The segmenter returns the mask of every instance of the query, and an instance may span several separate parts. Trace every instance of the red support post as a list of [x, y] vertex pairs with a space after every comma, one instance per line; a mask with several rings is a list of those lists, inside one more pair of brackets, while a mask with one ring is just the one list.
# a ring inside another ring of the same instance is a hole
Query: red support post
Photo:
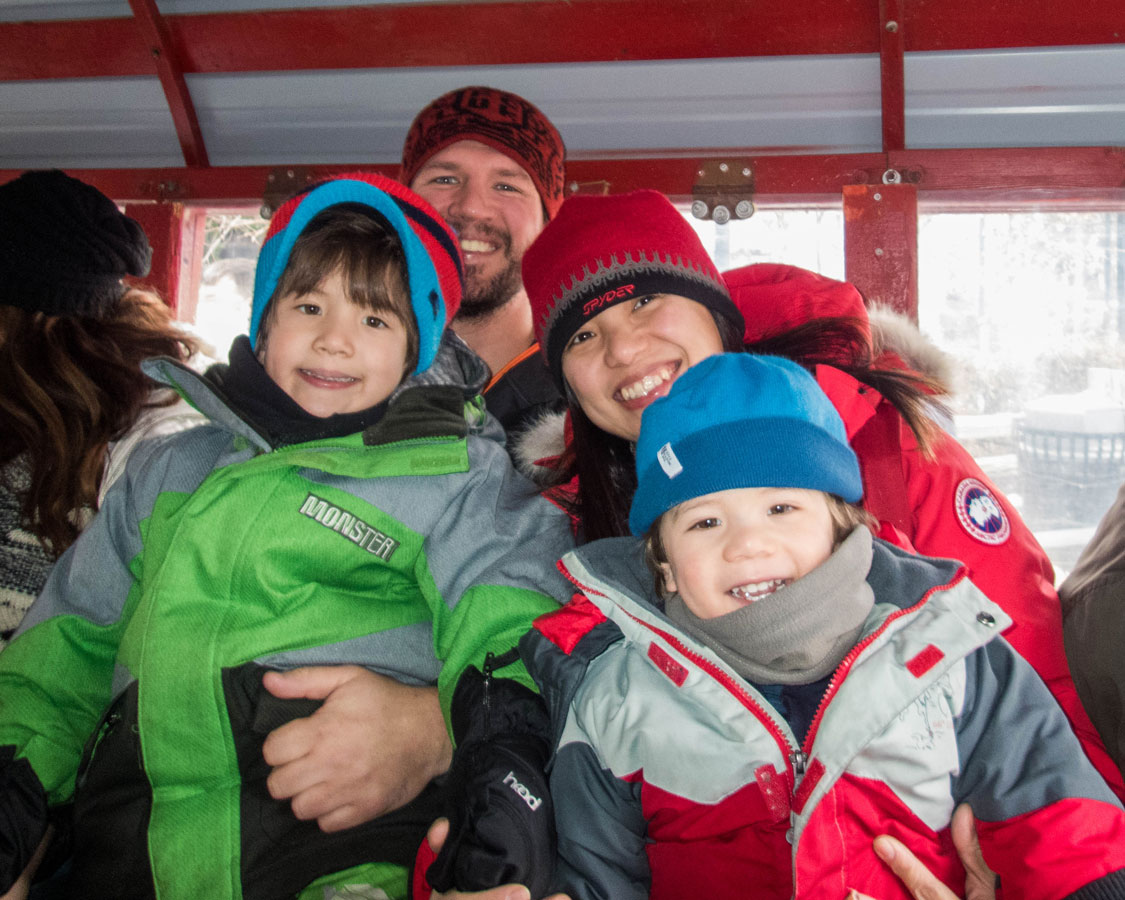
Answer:
[[137, 280], [156, 291], [175, 314], [179, 314], [183, 240], [182, 223], [184, 216], [184, 206], [178, 203], [126, 205], [125, 212], [143, 227], [153, 251], [151, 268], [148, 277]]
[[201, 280], [206, 222], [208, 210], [196, 207], [185, 207], [181, 219], [181, 249], [177, 299], [174, 310], [178, 319], [189, 322], [195, 322]]
[[917, 190], [914, 185], [891, 184], [887, 185], [848, 185], [843, 188], [846, 278], [862, 292], [868, 305], [877, 304], [890, 306], [917, 321], [918, 303], [917, 238]]

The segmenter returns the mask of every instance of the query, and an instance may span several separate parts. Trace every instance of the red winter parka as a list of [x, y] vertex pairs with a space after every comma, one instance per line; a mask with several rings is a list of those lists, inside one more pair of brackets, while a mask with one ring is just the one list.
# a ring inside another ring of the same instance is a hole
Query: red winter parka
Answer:
[[[1003, 636], [1036, 670], [1065, 711], [1088, 756], [1119, 798], [1125, 799], [1125, 783], [1080, 702], [1064, 656], [1060, 604], [1049, 559], [1019, 515], [964, 448], [949, 434], [942, 431], [929, 457], [923, 455], [909, 426], [888, 400], [844, 372], [826, 365], [815, 369], [817, 380], [845, 422], [848, 438], [859, 459], [864, 485], [863, 506], [885, 525], [890, 523], [921, 554], [960, 560], [967, 566], [972, 582], [1006, 611], [1014, 623]], [[725, 273], [727, 284], [747, 323], [746, 342], [751, 343], [823, 316], [849, 316], [867, 323], [868, 315], [859, 292], [853, 286], [792, 266], [759, 263]]]

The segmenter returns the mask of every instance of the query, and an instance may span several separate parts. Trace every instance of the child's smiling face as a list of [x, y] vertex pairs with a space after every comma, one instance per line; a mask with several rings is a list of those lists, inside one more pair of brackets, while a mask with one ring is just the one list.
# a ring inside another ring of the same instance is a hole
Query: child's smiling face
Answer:
[[662, 517], [658, 531], [667, 560], [659, 566], [668, 592], [678, 592], [688, 608], [699, 618], [715, 618], [767, 597], [816, 568], [831, 555], [834, 545], [834, 527], [827, 495], [820, 491], [792, 488], [738, 488], [706, 494], [681, 503]]
[[374, 311], [350, 302], [339, 269], [323, 279], [310, 293], [279, 296], [272, 305], [270, 325], [258, 356], [268, 376], [307, 412], [319, 417], [365, 410], [385, 400], [404, 378], [408, 352], [408, 331], [399, 316], [389, 310]]

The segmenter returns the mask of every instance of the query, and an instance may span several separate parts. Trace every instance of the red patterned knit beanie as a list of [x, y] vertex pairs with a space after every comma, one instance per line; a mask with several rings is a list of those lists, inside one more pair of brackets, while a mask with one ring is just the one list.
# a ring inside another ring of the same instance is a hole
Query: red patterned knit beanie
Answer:
[[488, 87], [474, 86], [461, 88], [442, 95], [419, 112], [409, 129], [403, 149], [400, 180], [408, 186], [423, 164], [437, 152], [461, 140], [476, 140], [509, 157], [528, 173], [536, 187], [548, 218], [553, 218], [563, 200], [565, 148], [562, 138], [550, 120], [536, 107], [516, 94]]
[[724, 281], [691, 225], [662, 193], [647, 190], [619, 195], [570, 197], [525, 253], [522, 266], [523, 282], [529, 297], [537, 339], [555, 382], [562, 388], [561, 358], [565, 345], [583, 323], [613, 305], [657, 293], [676, 294], [694, 300], [731, 322], [740, 334], [744, 327], [742, 316], [732, 302]]

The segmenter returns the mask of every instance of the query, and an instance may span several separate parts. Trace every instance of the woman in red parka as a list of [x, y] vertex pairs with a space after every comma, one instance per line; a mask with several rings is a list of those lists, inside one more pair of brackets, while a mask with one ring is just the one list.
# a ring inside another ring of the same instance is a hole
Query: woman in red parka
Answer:
[[720, 275], [687, 222], [661, 194], [643, 190], [629, 195], [571, 198], [524, 256], [523, 273], [543, 354], [569, 402], [565, 431], [560, 421], [542, 423], [517, 449], [525, 468], [547, 482], [549, 495], [571, 512], [582, 540], [628, 534], [627, 515], [635, 485], [632, 453], [643, 410], [693, 364], [714, 353], [739, 349], [788, 357], [810, 369], [842, 417], [862, 468], [865, 507], [879, 522], [879, 536], [927, 555], [959, 559], [967, 565], [973, 582], [1015, 620], [1005, 637], [1042, 677], [1067, 714], [1089, 757], [1120, 798], [1125, 798], [1125, 786], [1077, 697], [1063, 654], [1060, 607], [1048, 558], [1015, 510], [965, 450], [940, 425], [948, 417], [939, 400], [946, 391], [941, 378], [918, 371], [929, 366], [916, 330], [912, 344], [885, 324], [874, 326], [855, 287], [791, 266], [761, 263]]

